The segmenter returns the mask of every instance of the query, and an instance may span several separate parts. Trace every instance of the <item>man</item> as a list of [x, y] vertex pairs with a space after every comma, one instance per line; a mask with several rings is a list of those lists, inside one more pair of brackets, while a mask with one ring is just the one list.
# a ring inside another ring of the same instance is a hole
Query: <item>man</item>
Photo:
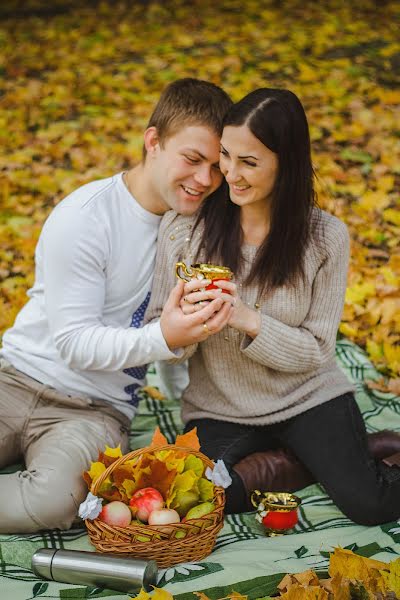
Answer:
[[0, 358], [0, 468], [24, 458], [26, 470], [0, 476], [0, 533], [28, 533], [47, 528], [69, 529], [87, 492], [81, 474], [105, 445], [121, 445], [127, 451], [127, 432], [138, 403], [138, 390], [143, 382], [147, 362], [172, 358], [181, 347], [206, 337], [203, 323], [211, 318], [214, 332], [219, 331], [227, 322], [229, 307], [217, 298], [193, 315], [184, 315], [179, 305], [183, 287], [181, 281], [172, 292], [159, 322], [141, 327], [144, 313], [149, 300], [158, 228], [162, 215], [171, 208], [183, 214], [192, 214], [221, 183], [222, 177], [218, 165], [222, 118], [232, 103], [226, 93], [212, 83], [187, 78], [173, 82], [163, 93], [144, 134], [143, 161], [127, 172], [87, 184], [71, 194], [55, 208], [45, 223], [36, 250], [36, 276], [34, 286], [29, 292], [30, 300], [20, 312], [13, 327], [5, 333]]

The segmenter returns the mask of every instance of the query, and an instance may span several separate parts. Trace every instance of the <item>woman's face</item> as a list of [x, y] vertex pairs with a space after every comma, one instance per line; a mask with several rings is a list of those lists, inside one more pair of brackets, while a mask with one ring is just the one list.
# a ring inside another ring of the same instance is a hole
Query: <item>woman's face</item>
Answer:
[[226, 126], [223, 131], [221, 142], [220, 168], [229, 186], [231, 201], [237, 205], [242, 206], [258, 203], [264, 207], [272, 192], [278, 171], [278, 156], [254, 136], [246, 125], [241, 126]]

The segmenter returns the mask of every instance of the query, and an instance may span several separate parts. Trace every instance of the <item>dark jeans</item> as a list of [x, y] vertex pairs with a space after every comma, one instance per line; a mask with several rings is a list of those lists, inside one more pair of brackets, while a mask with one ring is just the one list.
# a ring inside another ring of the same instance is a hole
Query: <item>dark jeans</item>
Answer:
[[365, 424], [353, 394], [347, 393], [322, 404], [286, 421], [266, 426], [252, 426], [211, 419], [195, 419], [186, 424], [185, 431], [197, 427], [202, 452], [214, 460], [223, 459], [233, 480], [232, 484], [226, 491], [226, 513], [243, 512], [248, 504], [248, 493], [240, 477], [232, 468], [240, 460], [252, 453], [280, 447], [291, 449], [298, 458], [310, 471], [345, 515], [357, 523], [368, 525], [379, 524], [399, 519], [400, 513], [400, 468], [388, 467], [383, 463], [372, 458], [368, 452]]

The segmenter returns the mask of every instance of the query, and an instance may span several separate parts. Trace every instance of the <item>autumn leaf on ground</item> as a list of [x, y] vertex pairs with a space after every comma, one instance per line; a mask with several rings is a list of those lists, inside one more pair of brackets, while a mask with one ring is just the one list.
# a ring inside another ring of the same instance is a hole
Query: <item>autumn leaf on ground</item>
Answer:
[[201, 592], [194, 591], [193, 594], [198, 597], [199, 600], [211, 600], [205, 593]]
[[130, 599], [132, 600], [151, 600], [151, 594], [145, 591], [144, 588], [141, 588], [140, 592], [133, 598]]
[[155, 587], [154, 586], [154, 591], [152, 595], [152, 600], [173, 600], [173, 595], [169, 592], [167, 590]]
[[[300, 11], [297, 1], [269, 2], [266, 10], [256, 2], [244, 3], [237, 11], [228, 0], [213, 3], [212, 10], [201, 0], [177, 4], [178, 19], [170, 19], [162, 3], [101, 1], [101, 11], [92, 3], [68, 2], [75, 10], [61, 10], [59, 14], [42, 15], [36, 9], [44, 2], [32, 1], [23, 19], [13, 13], [2, 19], [2, 55], [8, 59], [1, 64], [0, 97], [0, 336], [12, 323], [28, 299], [26, 292], [34, 280], [34, 250], [41, 228], [52, 208], [78, 186], [127, 170], [141, 159], [144, 132], [154, 104], [167, 83], [190, 74], [222, 86], [236, 101], [259, 86], [286, 87], [295, 91], [305, 106], [312, 140], [313, 165], [316, 170], [319, 206], [346, 222], [351, 238], [351, 255], [348, 282], [349, 289], [340, 332], [363, 348], [379, 371], [390, 378], [400, 377], [400, 361], [383, 347], [390, 331], [400, 333], [399, 319], [379, 307], [386, 296], [399, 300], [400, 221], [398, 179], [400, 175], [398, 125], [400, 121], [399, 88], [398, 2], [385, 2], [383, 10], [377, 3], [339, 3], [332, 11], [322, 2], [302, 3]], [[2, 2], [0, 10], [8, 13], [8, 2]], [[228, 27], [218, 27], [228, 19]], [[373, 288], [367, 297], [362, 293]]]
[[141, 392], [145, 393], [147, 395], [151, 398], [162, 401], [166, 399], [164, 394], [161, 393], [159, 389], [153, 386], [145, 386], [141, 388]]
[[380, 590], [381, 592], [388, 591], [393, 592], [396, 598], [400, 598], [400, 558], [389, 563], [389, 571], [381, 571], [382, 576], [384, 584], [384, 589]]
[[400, 396], [400, 378], [395, 378], [397, 379], [393, 379], [389, 380], [388, 387], [389, 392], [390, 392], [399, 396]]
[[235, 591], [232, 591], [232, 592], [220, 600], [247, 600], [248, 596], [247, 595], [243, 595]]
[[380, 570], [387, 570], [388, 566], [386, 563], [369, 558], [363, 557], [356, 554], [349, 550], [340, 548], [335, 548], [334, 552], [330, 555], [329, 574], [332, 578], [337, 574], [347, 579], [363, 582], [370, 592], [376, 592], [378, 589], [378, 581], [381, 576]]
[[299, 584], [295, 584], [285, 593], [280, 596], [281, 599], [286, 600], [328, 600], [329, 596], [328, 592], [324, 589], [320, 587], [312, 586], [302, 586]]
[[131, 600], [174, 600], [173, 595], [165, 589], [154, 587], [151, 593], [146, 592], [142, 587], [140, 591], [133, 599], [132, 597]]
[[330, 586], [329, 584], [324, 588], [328, 591], [333, 594], [334, 600], [351, 600], [350, 586], [349, 581], [344, 578], [343, 576], [338, 573], [337, 572], [330, 581]]
[[382, 377], [376, 380], [366, 380], [365, 382], [368, 388], [374, 390], [386, 393], [391, 393], [400, 396], [400, 378], [392, 379], [386, 379]]

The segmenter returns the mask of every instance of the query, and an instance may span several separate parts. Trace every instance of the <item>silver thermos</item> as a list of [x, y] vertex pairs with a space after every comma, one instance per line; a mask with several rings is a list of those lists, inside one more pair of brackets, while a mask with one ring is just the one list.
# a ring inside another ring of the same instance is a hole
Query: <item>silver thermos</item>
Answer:
[[150, 591], [152, 585], [156, 585], [158, 571], [156, 562], [152, 560], [141, 560], [114, 554], [42, 548], [35, 552], [32, 558], [32, 568], [35, 574], [43, 578], [65, 583], [90, 586], [102, 588], [107, 588], [132, 594], [137, 594], [143, 586], [145, 591]]

